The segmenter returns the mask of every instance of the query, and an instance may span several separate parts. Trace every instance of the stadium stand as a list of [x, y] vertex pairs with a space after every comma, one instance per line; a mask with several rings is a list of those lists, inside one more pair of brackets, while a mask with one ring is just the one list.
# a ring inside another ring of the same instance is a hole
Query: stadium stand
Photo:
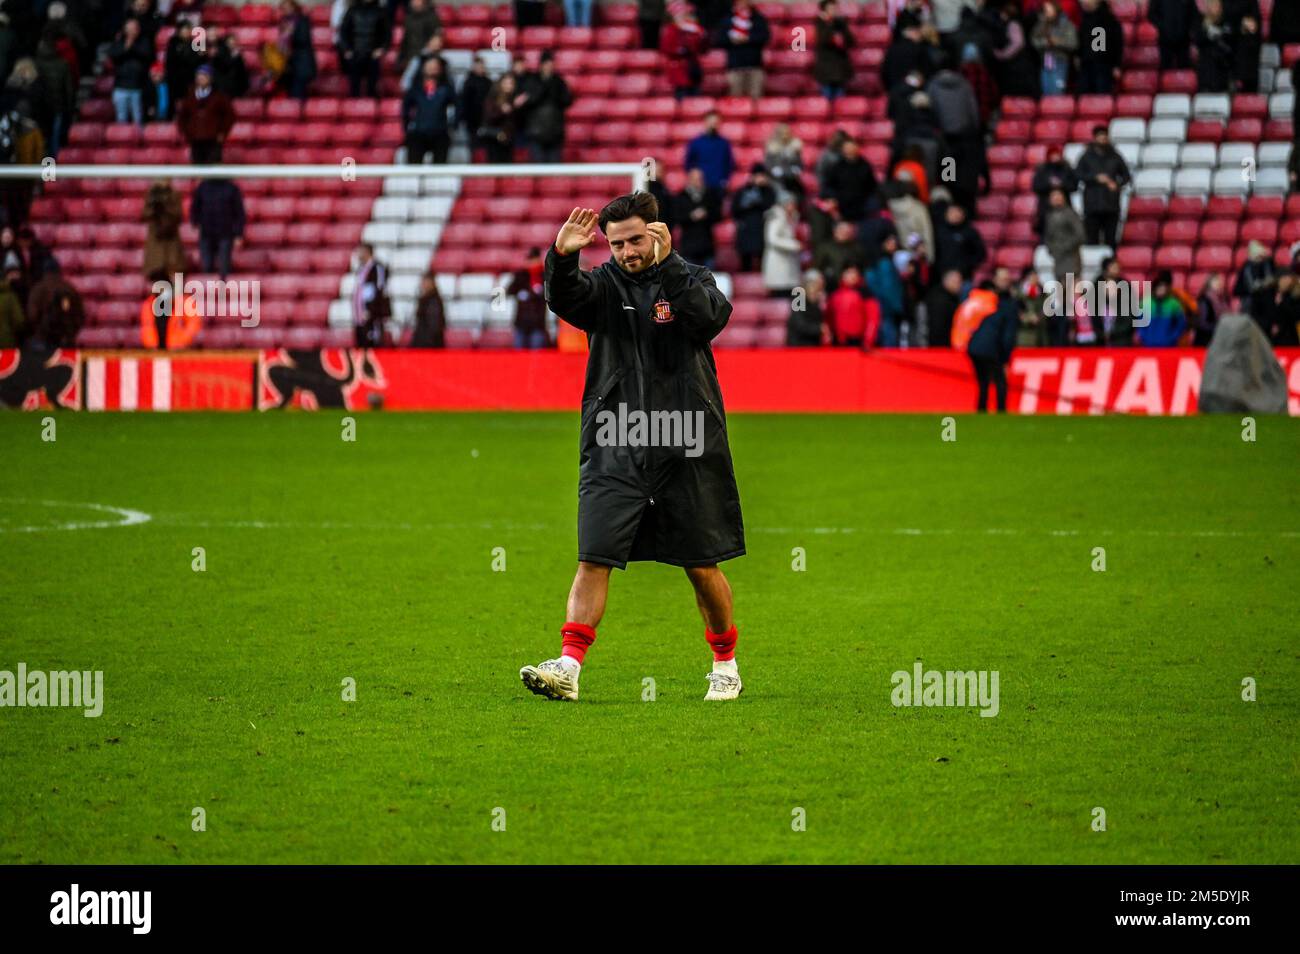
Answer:
[[[1121, 86], [1114, 94], [1003, 98], [987, 142], [988, 178], [973, 221], [990, 249], [976, 280], [997, 265], [1050, 277], [1053, 261], [1032, 227], [1038, 207], [1029, 183], [1051, 145], [1064, 145], [1066, 161], [1076, 162], [1095, 125], [1105, 125], [1131, 170], [1116, 253], [1127, 278], [1150, 278], [1152, 270], [1169, 269], [1176, 284], [1197, 291], [1210, 271], [1240, 269], [1252, 241], [1263, 242], [1283, 269], [1292, 263], [1290, 245], [1300, 239], [1300, 196], [1288, 193], [1295, 93], [1290, 84], [1300, 45], [1262, 44], [1258, 93], [1199, 93], [1194, 70], [1160, 70], [1156, 32], [1137, 0], [1111, 0], [1126, 38]], [[513, 312], [488, 308], [492, 295], [532, 245], [545, 248], [574, 204], [597, 206], [627, 187], [623, 180], [510, 177], [460, 180], [431, 171], [429, 177], [355, 181], [240, 178], [249, 221], [230, 278], [261, 280], [262, 326], [243, 330], [235, 318], [206, 326], [199, 347], [317, 346], [351, 343], [351, 250], [365, 240], [389, 267], [395, 320], [410, 323], [421, 275], [432, 268], [447, 307], [447, 346], [508, 346]], [[716, 48], [703, 55], [700, 97], [675, 98], [659, 51], [638, 49], [637, 7], [626, 2], [600, 5], [593, 29], [563, 26], [553, 6], [544, 25], [518, 28], [511, 5], [440, 5], [444, 62], [459, 85], [478, 54], [493, 79], [510, 68], [512, 53], [533, 65], [547, 49], [572, 92], [562, 159], [568, 162], [636, 162], [656, 156], [669, 194], [684, 185], [683, 152], [708, 112], [715, 109], [737, 160], [727, 193], [740, 188], [778, 122], [803, 142], [802, 186], [810, 198], [820, 190], [814, 167], [837, 129], [858, 140], [881, 183], [889, 178], [893, 129], [881, 76], [899, 3], [869, 2], [841, 7], [856, 42], [849, 54], [854, 72], [843, 97], [830, 101], [819, 90], [806, 49], [790, 49], [795, 30], [809, 31], [819, 12], [816, 3], [759, 3], [771, 26], [764, 95], [758, 99], [727, 96], [726, 53]], [[253, 93], [235, 99], [236, 122], [224, 149], [227, 165], [404, 162], [397, 28], [382, 61], [379, 99], [351, 98], [335, 49], [329, 6], [307, 6], [319, 72], [305, 101]], [[146, 179], [68, 179], [45, 183], [31, 206], [30, 225], [84, 295], [88, 321], [78, 340], [85, 347], [136, 345], [139, 309], [149, 285], [139, 269], [145, 229], [140, 214]], [[173, 122], [114, 123], [111, 68], [90, 80], [59, 163], [187, 165], [190, 155]], [[717, 274], [734, 301], [734, 321], [716, 344], [725, 348], [785, 344], [789, 302], [771, 299], [759, 273], [739, 271], [734, 223], [725, 212], [714, 230]], [[257, 51], [277, 41], [279, 14], [274, 6], [251, 4], [193, 6], [204, 26], [236, 35], [251, 73], [262, 69]], [[448, 161], [484, 161], [458, 127]], [[1090, 276], [1112, 249], [1086, 245], [1082, 265]], [[196, 183], [177, 175], [172, 182], [187, 199]], [[160, 28], [154, 49], [163, 50], [176, 25]], [[198, 236], [187, 223], [180, 237], [194, 250]], [[798, 233], [807, 248], [808, 224], [800, 222]], [[1266, 22], [1276, 3], [1260, 3]]]

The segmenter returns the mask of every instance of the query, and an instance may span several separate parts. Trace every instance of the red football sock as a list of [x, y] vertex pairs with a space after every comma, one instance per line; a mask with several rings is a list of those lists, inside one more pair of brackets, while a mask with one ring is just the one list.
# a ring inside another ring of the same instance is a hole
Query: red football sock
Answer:
[[595, 628], [584, 624], [573, 622], [566, 622], [562, 628], [562, 656], [572, 657], [581, 665], [588, 649], [596, 638]]
[[733, 660], [735, 655], [735, 647], [738, 637], [738, 631], [734, 624], [726, 633], [720, 634], [713, 633], [706, 627], [705, 636], [706, 640], [713, 649], [715, 661], [720, 662]]

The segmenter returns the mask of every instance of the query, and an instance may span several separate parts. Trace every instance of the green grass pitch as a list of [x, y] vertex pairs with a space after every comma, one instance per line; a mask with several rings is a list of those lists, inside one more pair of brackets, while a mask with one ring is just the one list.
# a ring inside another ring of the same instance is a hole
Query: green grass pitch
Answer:
[[[750, 553], [725, 567], [735, 588], [745, 695], [732, 705], [703, 702], [710, 659], [688, 583], [678, 569], [642, 563], [614, 575], [609, 606], [574, 706], [543, 701], [522, 689], [517, 668], [555, 655], [576, 549], [577, 414], [356, 414], [356, 442], [341, 440], [341, 412], [250, 415], [58, 415], [56, 442], [41, 441], [41, 414], [0, 414], [0, 668], [104, 670], [105, 709], [97, 720], [70, 709], [0, 709], [0, 862], [7, 863], [811, 863], [1290, 863], [1300, 848], [1300, 632], [1296, 619], [1300, 534], [1300, 421], [1261, 417], [1256, 442], [1243, 442], [1240, 418], [956, 418], [957, 441], [942, 442], [940, 417], [732, 416], [730, 428]], [[890, 675], [920, 660], [926, 669], [999, 671], [1000, 715], [983, 719], [975, 708], [894, 708]], [[54, 529], [119, 519], [88, 504], [142, 511], [152, 519], [131, 527]], [[1245, 678], [1256, 680], [1258, 701], [1242, 701]], [[193, 808], [206, 811], [206, 831], [192, 831]], [[1106, 571], [1093, 571], [1094, 547], [1105, 547]], [[792, 570], [794, 547], [805, 549], [806, 570]], [[1105, 809], [1106, 831], [1093, 831], [1094, 808]], [[192, 569], [194, 547], [204, 548], [206, 570]], [[656, 699], [643, 702], [644, 679], [655, 679]]]

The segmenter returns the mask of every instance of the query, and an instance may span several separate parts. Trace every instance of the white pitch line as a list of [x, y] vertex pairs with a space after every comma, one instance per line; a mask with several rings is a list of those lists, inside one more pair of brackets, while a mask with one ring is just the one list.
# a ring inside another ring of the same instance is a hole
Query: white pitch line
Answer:
[[78, 521], [47, 525], [8, 527], [0, 526], [0, 533], [11, 532], [38, 532], [114, 528], [144, 524], [152, 521], [152, 516], [142, 511], [95, 503], [42, 500], [36, 501], [7, 498], [0, 501], [5, 504], [36, 505], [47, 507], [72, 508], [80, 508], [117, 515], [122, 519], [110, 521]]

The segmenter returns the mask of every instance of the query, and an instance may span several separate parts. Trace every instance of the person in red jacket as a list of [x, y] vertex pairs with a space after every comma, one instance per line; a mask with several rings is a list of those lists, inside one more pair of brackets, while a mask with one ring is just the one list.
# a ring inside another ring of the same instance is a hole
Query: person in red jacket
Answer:
[[669, 5], [671, 20], [661, 31], [659, 49], [667, 61], [667, 79], [674, 89], [677, 100], [698, 94], [702, 78], [700, 58], [706, 50], [708, 43], [707, 34], [697, 20], [693, 9], [687, 3], [678, 1]]
[[861, 274], [857, 266], [849, 265], [841, 273], [837, 289], [828, 297], [826, 306], [827, 322], [832, 330], [834, 343], [839, 346], [868, 348], [874, 345], [880, 322], [880, 304], [872, 298], [864, 297], [861, 290]]
[[181, 134], [191, 146], [191, 159], [196, 165], [221, 163], [223, 143], [235, 122], [234, 110], [227, 96], [212, 86], [212, 67], [205, 65], [196, 70], [195, 84], [187, 95], [177, 106], [177, 125]]

